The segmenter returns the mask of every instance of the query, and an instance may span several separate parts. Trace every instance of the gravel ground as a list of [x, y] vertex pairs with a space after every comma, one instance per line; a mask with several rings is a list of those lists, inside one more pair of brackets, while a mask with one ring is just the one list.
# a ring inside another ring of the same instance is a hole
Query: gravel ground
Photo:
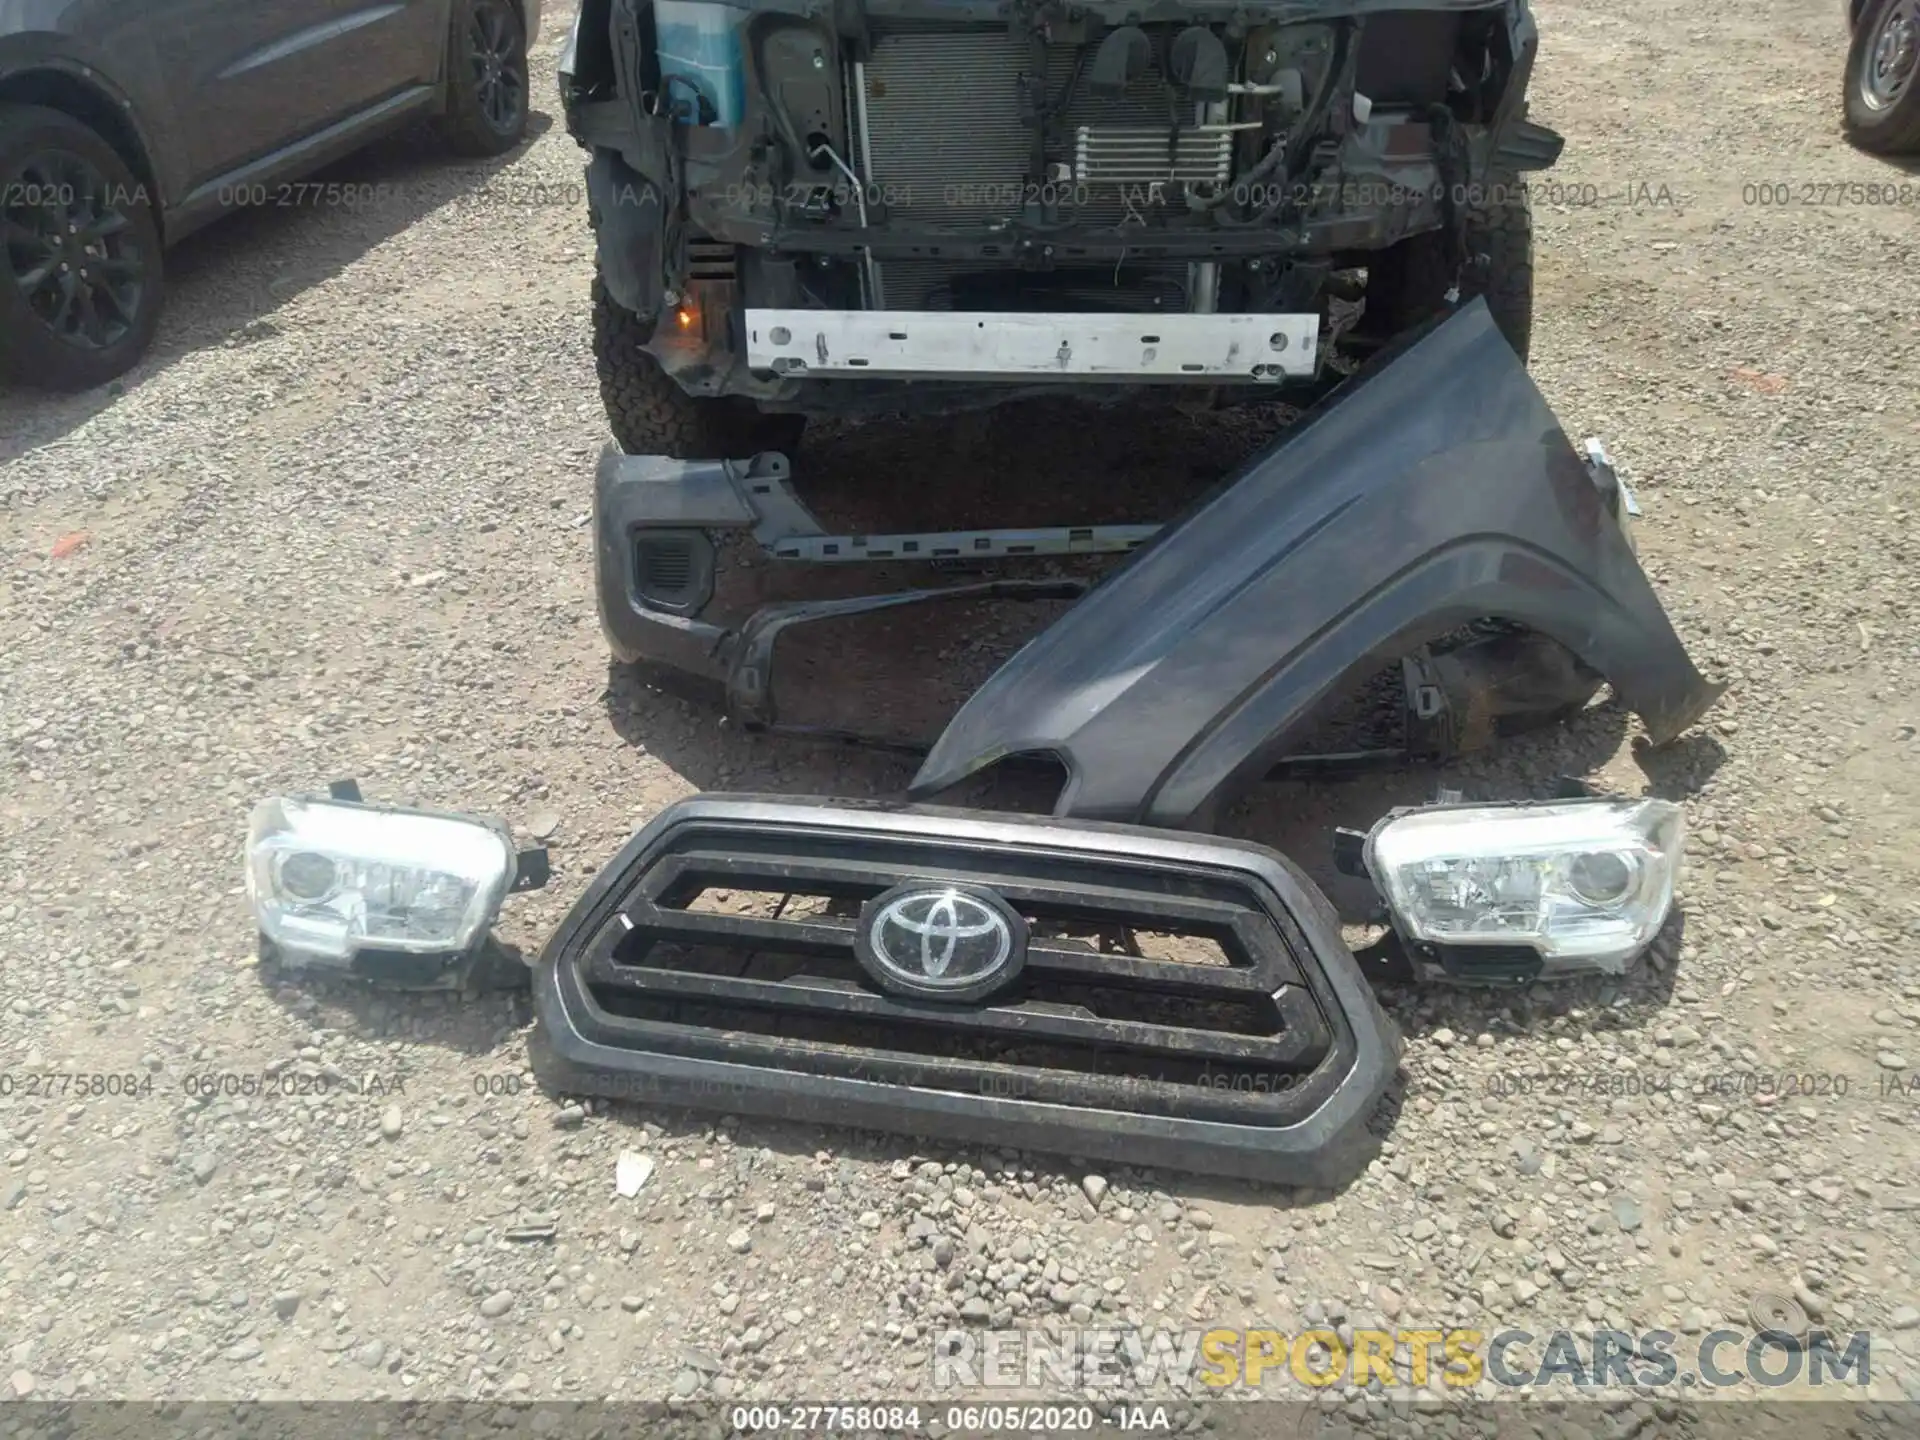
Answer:
[[[1756, 1292], [1794, 1293], [1831, 1327], [1874, 1331], [1873, 1395], [1920, 1397], [1920, 1088], [1920, 853], [1915, 478], [1920, 458], [1918, 212], [1816, 187], [1915, 178], [1837, 140], [1841, 20], [1831, 0], [1766, 0], [1711, 16], [1670, 0], [1544, 5], [1534, 114], [1569, 135], [1562, 204], [1541, 204], [1535, 373], [1571, 432], [1605, 434], [1645, 505], [1641, 551], [1695, 657], [1733, 688], [1703, 727], [1663, 754], [1635, 749], [1633, 722], [1609, 707], [1453, 776], [1260, 791], [1231, 824], [1317, 864], [1329, 820], [1363, 820], [1443, 779], [1477, 795], [1535, 795], [1562, 772], [1685, 799], [1691, 832], [1675, 958], [1607, 984], [1386, 994], [1410, 1042], [1375, 1164], [1334, 1196], [842, 1133], [563, 1101], [531, 1084], [523, 995], [450, 1002], [296, 988], [260, 974], [238, 876], [246, 812], [258, 796], [353, 773], [373, 797], [497, 814], [553, 843], [555, 884], [508, 904], [502, 935], [531, 949], [618, 844], [668, 800], [701, 788], [894, 794], [908, 773], [899, 761], [744, 739], [703, 710], [609, 674], [591, 602], [587, 483], [604, 432], [585, 335], [590, 252], [575, 150], [555, 121], [499, 168], [453, 167], [411, 141], [356, 158], [338, 177], [388, 183], [401, 198], [375, 209], [252, 213], [176, 252], [171, 305], [153, 356], [120, 387], [75, 399], [0, 395], [0, 744], [0, 1059], [14, 1082], [0, 1109], [0, 1395], [43, 1397], [847, 1398], [931, 1394], [928, 1336], [946, 1328], [1448, 1325], [1704, 1330], [1744, 1324]], [[1258, 419], [1084, 419], [1046, 410], [947, 427], [865, 426], [812, 439], [802, 467], [882, 488], [911, 461], [917, 487], [1057, 473], [1036, 507], [1107, 493], [1116, 465], [1140, 489], [1205, 480], [1257, 438]], [[900, 689], [999, 636], [961, 625], [931, 650], [872, 641]], [[1376, 1412], [1339, 1387], [1322, 1397], [1353, 1424], [1455, 1434], [1444, 1411]], [[27, 1095], [28, 1075], [135, 1073], [136, 1095]], [[304, 1076], [304, 1094], [196, 1097], [196, 1076]], [[1609, 1403], [1608, 1434], [1665, 1424], [1667, 1400], [1623, 1393]], [[613, 1197], [614, 1158], [631, 1149], [656, 1165], [637, 1199]], [[538, 55], [542, 98], [571, 7], [561, 7]], [[1192, 1399], [1137, 1377], [1088, 1389], [1101, 1403], [1147, 1390]]]

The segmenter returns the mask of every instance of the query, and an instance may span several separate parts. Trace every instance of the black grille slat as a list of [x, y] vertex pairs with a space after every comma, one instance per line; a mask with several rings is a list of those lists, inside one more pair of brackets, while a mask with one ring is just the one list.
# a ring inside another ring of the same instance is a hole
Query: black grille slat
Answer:
[[[728, 1002], [748, 1007], [881, 1020], [940, 1024], [959, 1034], [983, 1037], [1039, 1037], [1068, 1044], [1121, 1046], [1145, 1054], [1173, 1056], [1192, 1053], [1200, 1033], [1181, 1027], [1032, 1011], [1017, 1006], [944, 1007], [917, 1003], [875, 993], [824, 986], [775, 982], [599, 961], [594, 965], [593, 978], [600, 985], [671, 998]], [[1218, 1032], [1205, 1032], [1206, 1050], [1221, 1058], [1273, 1066], [1297, 1065], [1315, 1037], [1285, 1034], [1268, 1039]]]
[[[757, 946], [805, 954], [852, 956], [854, 936], [853, 924], [715, 914], [651, 906], [642, 902], [623, 910], [635, 937], [693, 945], [751, 941]], [[1037, 971], [1189, 995], [1265, 995], [1273, 989], [1243, 967], [1199, 966], [1183, 962], [1086, 950], [1035, 940], [1028, 948], [1028, 966]]]
[[[1220, 899], [1162, 894], [1118, 884], [1051, 884], [993, 863], [940, 864], [931, 856], [895, 860], [882, 857], [862, 862], [860, 879], [849, 875], [847, 865], [809, 859], [696, 852], [667, 856], [643, 882], [647, 895], [661, 905], [671, 905], [678, 890], [689, 897], [700, 888], [723, 887], [831, 895], [841, 898], [864, 899], [894, 885], [928, 877], [936, 866], [942, 876], [995, 889], [1024, 913], [1032, 909], [1045, 913], [1071, 912], [1088, 918], [1135, 922], [1134, 929], [1209, 927], [1227, 930], [1246, 908]], [[1151, 885], [1151, 874], [1142, 874], [1139, 885]]]
[[[1221, 1070], [1222, 1085], [1207, 1084], [1208, 1060], [1192, 1056], [1183, 1067], [1162, 1062], [1158, 1067], [1140, 1057], [1111, 1054], [1108, 1068], [1068, 1073], [1010, 1059], [928, 1054], [814, 1042], [797, 1038], [756, 1036], [610, 1013], [598, 1018], [597, 1028], [634, 1046], [664, 1053], [766, 1066], [783, 1066], [813, 1074], [990, 1097], [1016, 1097], [1081, 1108], [1155, 1110], [1238, 1124], [1259, 1124], [1272, 1100], [1301, 1087], [1303, 1076], [1277, 1075], [1269, 1088], [1234, 1087], [1238, 1076]], [[1115, 1080], [1124, 1081], [1125, 1095], [1116, 1095]]]

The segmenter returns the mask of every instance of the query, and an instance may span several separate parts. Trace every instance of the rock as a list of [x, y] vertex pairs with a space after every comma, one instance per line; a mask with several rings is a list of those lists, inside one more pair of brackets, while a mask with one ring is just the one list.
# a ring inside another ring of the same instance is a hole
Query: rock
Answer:
[[616, 1194], [623, 1198], [635, 1198], [654, 1174], [656, 1166], [653, 1158], [628, 1149], [620, 1153], [616, 1161]]
[[28, 1371], [21, 1369], [13, 1372], [10, 1378], [10, 1387], [14, 1396], [19, 1399], [25, 1399], [35, 1391], [36, 1385], [35, 1377]]
[[673, 1382], [672, 1390], [675, 1397], [684, 1399], [692, 1396], [698, 1391], [701, 1381], [699, 1374], [691, 1369], [684, 1369], [677, 1373]]
[[491, 1294], [482, 1301], [479, 1308], [482, 1316], [489, 1318], [497, 1318], [505, 1314], [514, 1305], [514, 1298], [511, 1292], [502, 1290]]
[[377, 1369], [386, 1357], [386, 1347], [383, 1342], [372, 1338], [356, 1349], [353, 1357], [355, 1362], [364, 1368]]
[[949, 1267], [955, 1256], [955, 1245], [951, 1238], [943, 1235], [936, 1238], [932, 1247], [932, 1253], [936, 1265], [943, 1269]]
[[1901, 1071], [1908, 1067], [1907, 1058], [1901, 1053], [1889, 1050], [1881, 1050], [1876, 1056], [1877, 1063], [1884, 1069], [1891, 1071]]
[[960, 1317], [965, 1323], [985, 1325], [991, 1317], [991, 1308], [986, 1299], [976, 1296], [965, 1299], [960, 1308]]
[[1910, 1304], [1900, 1306], [1891, 1313], [1888, 1323], [1891, 1329], [1898, 1331], [1910, 1330], [1920, 1326], [1920, 1308]]
[[399, 1138], [404, 1128], [404, 1118], [400, 1105], [394, 1104], [388, 1106], [382, 1113], [379, 1124], [380, 1133], [387, 1141]]
[[190, 1160], [190, 1172], [196, 1183], [204, 1185], [212, 1179], [217, 1169], [217, 1162], [213, 1157], [206, 1155], [199, 1155]]
[[1642, 1208], [1638, 1202], [1627, 1196], [1619, 1196], [1614, 1199], [1612, 1207], [1614, 1218], [1622, 1231], [1631, 1233], [1640, 1229], [1643, 1218]]
[[0, 1194], [0, 1209], [11, 1211], [21, 1204], [27, 1193], [27, 1187], [24, 1181], [16, 1178], [8, 1183]]
[[644, 1308], [645, 1302], [643, 1297], [636, 1295], [627, 1295], [620, 1298], [619, 1303], [621, 1308], [628, 1313], [636, 1313]]
[[564, 1129], [578, 1128], [584, 1121], [587, 1114], [581, 1105], [571, 1104], [561, 1108], [552, 1114], [551, 1121], [554, 1127]]
[[750, 1231], [744, 1227], [733, 1230], [726, 1238], [726, 1245], [734, 1254], [745, 1254], [752, 1248], [753, 1240]]
[[1081, 1182], [1082, 1189], [1090, 1203], [1098, 1210], [1109, 1190], [1109, 1182], [1097, 1173], [1084, 1176]]
[[302, 1303], [302, 1294], [298, 1291], [291, 1290], [275, 1293], [271, 1303], [276, 1316], [283, 1321], [292, 1319]]
[[223, 1358], [232, 1363], [242, 1363], [258, 1357], [263, 1353], [263, 1347], [257, 1339], [247, 1337], [229, 1346], [223, 1353]]

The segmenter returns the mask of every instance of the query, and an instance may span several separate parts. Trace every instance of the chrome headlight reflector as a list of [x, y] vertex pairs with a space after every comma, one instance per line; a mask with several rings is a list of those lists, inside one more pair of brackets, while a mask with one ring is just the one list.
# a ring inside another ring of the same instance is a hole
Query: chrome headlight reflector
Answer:
[[1550, 968], [1620, 970], [1653, 941], [1671, 909], [1683, 839], [1682, 810], [1668, 801], [1599, 799], [1544, 804], [1438, 806], [1399, 813], [1382, 822], [1367, 840], [1365, 861], [1405, 941], [1433, 946], [1531, 946]]
[[349, 968], [364, 950], [456, 958], [474, 949], [491, 925], [516, 875], [517, 853], [506, 828], [486, 820], [332, 800], [280, 797], [261, 802], [252, 813], [246, 865], [247, 890], [260, 931], [287, 964]]

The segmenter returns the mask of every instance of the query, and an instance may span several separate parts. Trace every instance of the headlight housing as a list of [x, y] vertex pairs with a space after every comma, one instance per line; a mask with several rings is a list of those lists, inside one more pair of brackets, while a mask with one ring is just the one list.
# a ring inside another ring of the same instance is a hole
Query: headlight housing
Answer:
[[284, 964], [365, 972], [368, 958], [408, 957], [418, 962], [450, 964], [472, 952], [483, 939], [515, 877], [518, 858], [509, 832], [495, 821], [333, 800], [280, 797], [261, 802], [252, 813], [246, 865], [247, 889], [261, 935]]
[[1386, 900], [1403, 940], [1444, 951], [1470, 947], [1531, 948], [1546, 971], [1592, 969], [1619, 972], [1653, 941], [1671, 909], [1684, 833], [1680, 807], [1663, 800], [1596, 799], [1542, 804], [1438, 806], [1397, 813], [1378, 825], [1365, 844], [1365, 865]]

